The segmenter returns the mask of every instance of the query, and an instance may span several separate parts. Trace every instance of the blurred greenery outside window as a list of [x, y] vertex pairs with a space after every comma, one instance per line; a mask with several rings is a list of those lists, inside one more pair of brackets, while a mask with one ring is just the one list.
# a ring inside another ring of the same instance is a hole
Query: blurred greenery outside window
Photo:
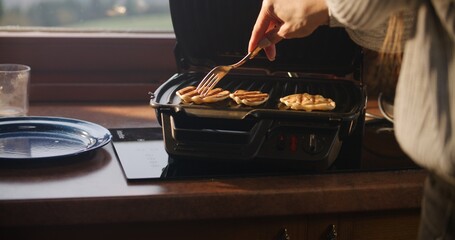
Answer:
[[169, 33], [173, 31], [170, 14], [168, 0], [0, 0], [0, 31], [27, 31], [35, 29], [43, 29], [51, 31], [114, 32], [136, 33], [147, 32], [160, 32]]

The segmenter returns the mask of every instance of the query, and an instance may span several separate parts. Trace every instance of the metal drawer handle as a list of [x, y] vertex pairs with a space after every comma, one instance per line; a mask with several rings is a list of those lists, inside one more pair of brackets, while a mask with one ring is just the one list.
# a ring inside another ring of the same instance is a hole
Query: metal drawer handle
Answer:
[[337, 236], [338, 234], [336, 229], [336, 225], [332, 224], [328, 226], [327, 235], [327, 240], [337, 240]]
[[284, 229], [280, 229], [282, 230], [280, 231], [275, 239], [278, 240], [290, 240], [290, 237], [287, 231], [287, 228], [282, 228]]

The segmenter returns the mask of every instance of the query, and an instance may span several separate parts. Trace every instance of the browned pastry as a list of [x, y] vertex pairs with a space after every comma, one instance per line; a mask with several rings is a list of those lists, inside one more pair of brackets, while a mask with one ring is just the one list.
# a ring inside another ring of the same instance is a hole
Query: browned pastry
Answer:
[[238, 104], [243, 104], [249, 106], [256, 106], [261, 104], [268, 100], [269, 96], [269, 94], [258, 91], [236, 90], [235, 92], [230, 94], [230, 97]]
[[209, 91], [206, 96], [201, 96], [197, 91], [195, 86], [188, 86], [177, 91], [176, 93], [184, 102], [189, 103], [203, 104], [204, 103], [211, 103], [221, 101], [229, 97], [230, 92], [221, 88], [215, 88]]
[[310, 111], [317, 110], [326, 111], [333, 110], [336, 106], [335, 102], [329, 98], [325, 98], [321, 95], [313, 95], [306, 93], [299, 93], [290, 95], [280, 98], [280, 102], [284, 104], [289, 108], [295, 110], [301, 110]]

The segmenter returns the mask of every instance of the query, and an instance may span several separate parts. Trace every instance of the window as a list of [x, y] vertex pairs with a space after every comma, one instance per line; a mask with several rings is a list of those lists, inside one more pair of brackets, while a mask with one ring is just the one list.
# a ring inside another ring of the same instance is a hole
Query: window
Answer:
[[167, 0], [0, 0], [0, 24], [2, 28], [10, 30], [18, 27], [41, 27], [79, 30], [128, 31], [172, 31], [172, 25], [170, 19], [169, 5]]
[[32, 67], [31, 90], [31, 101], [100, 100], [136, 100], [147, 101], [149, 91], [153, 91], [158, 86], [176, 72], [173, 50], [175, 43], [167, 0], [0, 0], [0, 62], [13, 62], [26, 64]]

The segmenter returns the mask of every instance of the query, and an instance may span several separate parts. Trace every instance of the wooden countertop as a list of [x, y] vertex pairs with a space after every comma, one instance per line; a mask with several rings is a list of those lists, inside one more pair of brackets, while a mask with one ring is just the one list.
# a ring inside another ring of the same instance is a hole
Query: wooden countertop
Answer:
[[[109, 143], [89, 161], [44, 168], [0, 168], [0, 226], [51, 225], [160, 221], [240, 218], [270, 216], [284, 216], [327, 213], [340, 213], [420, 208], [423, 182], [427, 174], [422, 170], [404, 170], [286, 176], [216, 179], [127, 182], [111, 145]], [[138, 103], [36, 103], [31, 105], [30, 115], [37, 115], [71, 117], [94, 122], [109, 128], [144, 127], [157, 127], [154, 111], [149, 105]]]

